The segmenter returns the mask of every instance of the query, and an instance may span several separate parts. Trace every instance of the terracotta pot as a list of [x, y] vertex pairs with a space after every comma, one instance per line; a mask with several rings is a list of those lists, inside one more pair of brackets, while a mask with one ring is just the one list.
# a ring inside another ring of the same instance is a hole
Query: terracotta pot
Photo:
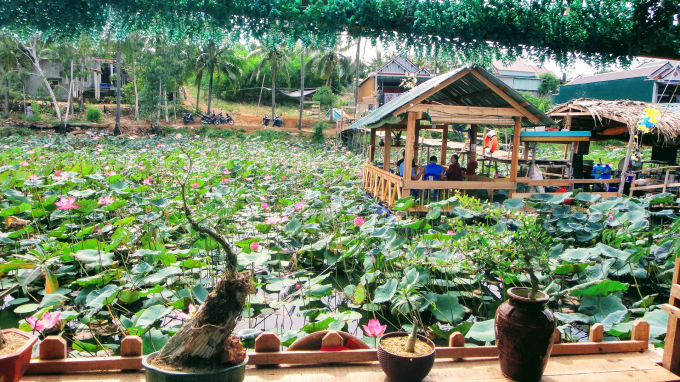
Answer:
[[[397, 355], [387, 352], [380, 344], [383, 339], [391, 337], [407, 337], [410, 333], [402, 332], [396, 332], [383, 335], [379, 340], [377, 352], [379, 362], [383, 370], [391, 382], [420, 382], [428, 375], [433, 366], [436, 356], [436, 350], [428, 355], [417, 357], [409, 357]], [[426, 343], [434, 349], [435, 347], [434, 343], [428, 338], [418, 335], [418, 340]]]
[[240, 364], [220, 369], [204, 372], [191, 372], [171, 371], [160, 369], [149, 364], [150, 360], [154, 358], [158, 352], [155, 352], [143, 357], [142, 364], [145, 369], [145, 380], [148, 382], [183, 382], [187, 381], [198, 382], [242, 382], [245, 377], [245, 369], [248, 362], [248, 357]]
[[540, 381], [550, 356], [553, 344], [553, 334], [556, 326], [554, 316], [544, 305], [549, 300], [549, 296], [539, 291], [539, 295], [533, 300], [529, 298], [530, 288], [512, 288], [508, 290], [509, 299], [498, 307], [495, 318], [495, 330], [501, 370], [505, 376], [518, 381]]
[[14, 353], [0, 357], [0, 381], [11, 382], [19, 381], [24, 374], [30, 363], [33, 345], [37, 342], [38, 338], [28, 333], [15, 329], [6, 329], [1, 332], [5, 334], [10, 333], [17, 334], [27, 339], [27, 342], [19, 349]]

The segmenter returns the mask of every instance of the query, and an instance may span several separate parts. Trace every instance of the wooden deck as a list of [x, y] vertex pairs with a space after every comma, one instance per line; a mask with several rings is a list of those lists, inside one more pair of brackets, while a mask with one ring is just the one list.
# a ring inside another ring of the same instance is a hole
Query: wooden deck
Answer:
[[[555, 382], [584, 382], [597, 381], [601, 382], [648, 381], [680, 381], [679, 377], [658, 365], [655, 360], [660, 358], [659, 354], [650, 350], [644, 352], [558, 356], [551, 357], [542, 381]], [[277, 381], [282, 382], [388, 382], [377, 362], [362, 364], [343, 364], [304, 366], [285, 366], [270, 368], [249, 367], [246, 373], [245, 382]], [[438, 360], [425, 382], [470, 381], [490, 382], [501, 381], [511, 381], [502, 375], [497, 359], [490, 358], [468, 359], [460, 361]], [[144, 382], [143, 372], [107, 372], [105, 373], [87, 373], [64, 375], [50, 375], [26, 376], [20, 381], [29, 382], [77, 381], [128, 382]]]

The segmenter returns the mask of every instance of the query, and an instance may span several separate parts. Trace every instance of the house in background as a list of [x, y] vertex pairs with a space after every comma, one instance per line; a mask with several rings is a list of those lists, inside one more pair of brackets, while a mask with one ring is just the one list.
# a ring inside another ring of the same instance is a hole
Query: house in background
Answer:
[[376, 71], [371, 73], [364, 79], [360, 82], [358, 92], [358, 112], [361, 114], [371, 111], [379, 107], [379, 101], [377, 97], [378, 87], [385, 93], [384, 102], [386, 103], [408, 90], [400, 86], [401, 82], [410, 75], [415, 75], [419, 84], [435, 76], [425, 68], [419, 68], [408, 59], [402, 55], [398, 55]]
[[643, 64], [634, 69], [581, 77], [575, 79], [560, 88], [560, 93], [554, 97], [554, 103], [565, 103], [578, 98], [589, 98], [614, 101], [624, 99], [654, 103], [670, 104], [671, 108], [680, 111], [680, 69], [678, 69], [678, 62], [670, 61], [655, 61]]
[[[75, 68], [74, 70], [87, 73], [86, 77], [75, 78], [72, 97], [77, 98], [82, 91], [84, 98], [99, 100], [104, 97], [110, 97], [115, 96], [115, 85], [112, 81], [115, 67], [115, 59], [92, 58], [85, 66], [85, 68]], [[66, 102], [69, 85], [69, 68], [63, 65], [58, 61], [50, 61], [44, 58], [41, 62], [41, 66], [46, 77], [58, 100]], [[44, 98], [49, 96], [44, 88], [44, 81], [37, 75], [31, 74], [26, 85], [26, 92], [33, 98]], [[121, 80], [124, 85], [126, 81], [125, 72], [123, 71]]]
[[549, 73], [558, 78], [553, 72], [544, 67], [540, 67], [524, 63], [520, 60], [516, 60], [511, 65], [506, 65], [499, 61], [494, 61], [489, 69], [491, 73], [514, 90], [528, 92], [535, 96], [539, 96], [539, 89], [543, 81], [539, 76], [544, 73]]

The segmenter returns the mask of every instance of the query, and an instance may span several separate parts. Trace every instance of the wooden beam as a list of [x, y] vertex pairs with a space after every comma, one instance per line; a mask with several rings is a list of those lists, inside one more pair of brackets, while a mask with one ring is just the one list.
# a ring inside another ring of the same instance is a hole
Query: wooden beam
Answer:
[[390, 167], [391, 157], [391, 142], [392, 138], [391, 131], [391, 126], [387, 126], [385, 132], [384, 147], [383, 170], [388, 171], [389, 171]]
[[438, 104], [414, 104], [406, 109], [409, 111], [432, 112], [436, 112], [459, 115], [482, 116], [504, 116], [508, 117], [523, 116], [521, 112], [514, 108], [475, 107], [471, 106], [438, 105]]
[[466, 68], [461, 70], [457, 73], [445, 81], [434, 87], [428, 91], [412, 100], [407, 104], [401, 107], [391, 114], [395, 116], [400, 114], [407, 110], [411, 105], [416, 105], [420, 103], [428, 97], [444, 88], [468, 74], [475, 71]]
[[510, 179], [512, 182], [516, 182], [517, 175], [519, 156], [520, 135], [521, 131], [522, 119], [520, 118], [516, 118], [515, 121], [511, 160]]
[[499, 179], [502, 181], [428, 181], [410, 180], [412, 181], [404, 180], [404, 188], [415, 189], [428, 189], [432, 190], [439, 189], [471, 189], [475, 190], [480, 189], [516, 190], [516, 183], [509, 181], [506, 179]]
[[452, 123], [459, 124], [474, 124], [483, 125], [504, 126], [513, 125], [514, 121], [510, 118], [500, 117], [501, 118], [485, 117], [476, 117], [468, 116], [470, 117], [460, 116], [461, 117], [454, 116], [450, 117], [442, 116], [432, 116], [432, 123], [443, 124], [441, 123], [452, 124]]
[[[409, 112], [407, 120], [406, 144], [404, 160], [404, 168], [403, 179], [411, 180], [412, 162], [414, 155], [414, 149], [416, 137], [416, 119], [420, 113], [414, 112]], [[410, 188], [403, 187], [402, 197], [406, 197], [410, 196]]]
[[451, 101], [456, 102], [457, 102], [464, 99], [477, 97], [478, 96], [486, 95], [487, 94], [494, 93], [494, 91], [490, 89], [485, 90], [467, 94], [457, 96], [451, 99]]
[[507, 94], [481, 74], [475, 70], [472, 70], [471, 73], [487, 86], [492, 89], [507, 102], [523, 114], [527, 118], [534, 123], [539, 123], [539, 119], [531, 113], [523, 106], [514, 100]]
[[447, 154], [448, 134], [448, 125], [443, 127], [444, 128], [442, 132], [442, 141], [441, 154], [440, 161], [441, 165], [443, 165], [447, 163], [447, 159], [446, 158]]
[[374, 160], [375, 155], [376, 135], [376, 129], [371, 129], [370, 134], [370, 140], [369, 145], [370, 143], [369, 154], [369, 162], [373, 162]]

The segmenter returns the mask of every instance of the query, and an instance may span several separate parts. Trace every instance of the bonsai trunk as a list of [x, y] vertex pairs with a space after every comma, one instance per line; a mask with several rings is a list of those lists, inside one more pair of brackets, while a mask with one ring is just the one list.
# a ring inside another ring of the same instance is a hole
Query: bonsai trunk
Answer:
[[536, 299], [536, 295], [538, 294], [539, 284], [539, 282], [536, 276], [532, 267], [531, 266], [531, 257], [527, 254], [525, 254], [524, 259], [525, 264], [527, 267], [527, 273], [529, 274], [532, 288], [530, 295], [529, 293], [529, 298], [532, 299]]
[[235, 327], [241, 315], [246, 298], [253, 290], [250, 272], [237, 273], [236, 268], [237, 261], [236, 256], [225, 239], [211, 228], [201, 226], [193, 219], [192, 214], [186, 202], [185, 184], [181, 184], [184, 214], [194, 230], [210, 237], [218, 243], [227, 254], [224, 273], [213, 289], [196, 315], [186, 322], [182, 327], [166, 344], [161, 350], [158, 357], [170, 365], [177, 365], [186, 364], [194, 361], [203, 360], [216, 364], [220, 363], [222, 354], [228, 344], [227, 340]]
[[406, 352], [415, 353], [415, 347], [417, 339], [417, 327], [418, 323], [417, 319], [414, 319], [413, 324], [413, 329], [408, 338], [404, 348]]

